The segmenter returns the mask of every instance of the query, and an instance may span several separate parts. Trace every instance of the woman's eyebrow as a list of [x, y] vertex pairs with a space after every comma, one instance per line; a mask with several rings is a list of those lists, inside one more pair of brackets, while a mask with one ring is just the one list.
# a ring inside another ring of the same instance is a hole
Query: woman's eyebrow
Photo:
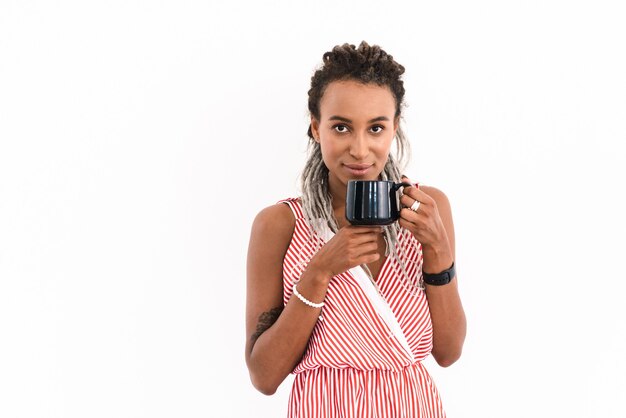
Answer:
[[[329, 120], [337, 120], [342, 121], [348, 123], [352, 123], [352, 120], [336, 115], [332, 115], [334, 116], [329, 117]], [[368, 121], [368, 123], [372, 123], [380, 121], [387, 121], [391, 120], [388, 117], [384, 116], [379, 116]]]

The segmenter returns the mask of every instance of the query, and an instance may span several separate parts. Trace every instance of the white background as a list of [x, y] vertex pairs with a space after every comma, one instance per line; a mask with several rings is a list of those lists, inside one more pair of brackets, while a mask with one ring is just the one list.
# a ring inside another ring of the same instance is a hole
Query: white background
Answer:
[[561, 1], [313, 2], [99, 1], [1, 1], [0, 6], [0, 417], [285, 417], [291, 376], [272, 398], [260, 394], [250, 385], [244, 360], [245, 261], [250, 227], [256, 212], [282, 198], [298, 195], [298, 177], [304, 161], [307, 121], [306, 103], [309, 80], [324, 52], [343, 42], [379, 44], [407, 68], [405, 126], [414, 150], [409, 177], [444, 190], [451, 202], [456, 226], [458, 279], [468, 321], [468, 334], [462, 359], [446, 370], [427, 360], [450, 417], [626, 417], [626, 339], [623, 253], [626, 116], [625, 12], [618, 1]]

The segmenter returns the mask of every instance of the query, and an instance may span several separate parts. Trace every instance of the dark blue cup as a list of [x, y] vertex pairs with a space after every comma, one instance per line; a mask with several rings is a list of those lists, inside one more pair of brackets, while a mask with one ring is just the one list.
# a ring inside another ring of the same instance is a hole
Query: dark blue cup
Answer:
[[411, 187], [410, 183], [396, 183], [392, 181], [382, 181], [350, 180], [347, 185], [346, 204], [346, 218], [353, 225], [368, 225], [372, 226], [389, 225], [396, 221], [399, 217], [399, 198], [397, 192], [401, 187]]

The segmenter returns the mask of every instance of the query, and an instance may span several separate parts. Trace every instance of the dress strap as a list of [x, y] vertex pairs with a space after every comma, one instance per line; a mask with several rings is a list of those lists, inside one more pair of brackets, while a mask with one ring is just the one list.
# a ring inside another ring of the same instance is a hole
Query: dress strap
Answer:
[[283, 199], [277, 202], [278, 203], [283, 203], [288, 205], [292, 211], [296, 220], [299, 220], [304, 219], [304, 216], [301, 204], [299, 200], [299, 198], [286, 198], [288, 199]]

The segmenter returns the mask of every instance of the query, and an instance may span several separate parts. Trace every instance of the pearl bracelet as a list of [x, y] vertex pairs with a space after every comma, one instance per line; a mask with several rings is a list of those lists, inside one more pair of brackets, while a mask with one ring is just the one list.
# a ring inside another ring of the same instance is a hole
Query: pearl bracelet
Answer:
[[325, 303], [323, 302], [319, 303], [315, 303], [307, 299], [299, 293], [295, 285], [294, 284], [293, 289], [293, 294], [297, 296], [303, 303], [311, 307], [316, 308], [320, 308], [324, 307]]

